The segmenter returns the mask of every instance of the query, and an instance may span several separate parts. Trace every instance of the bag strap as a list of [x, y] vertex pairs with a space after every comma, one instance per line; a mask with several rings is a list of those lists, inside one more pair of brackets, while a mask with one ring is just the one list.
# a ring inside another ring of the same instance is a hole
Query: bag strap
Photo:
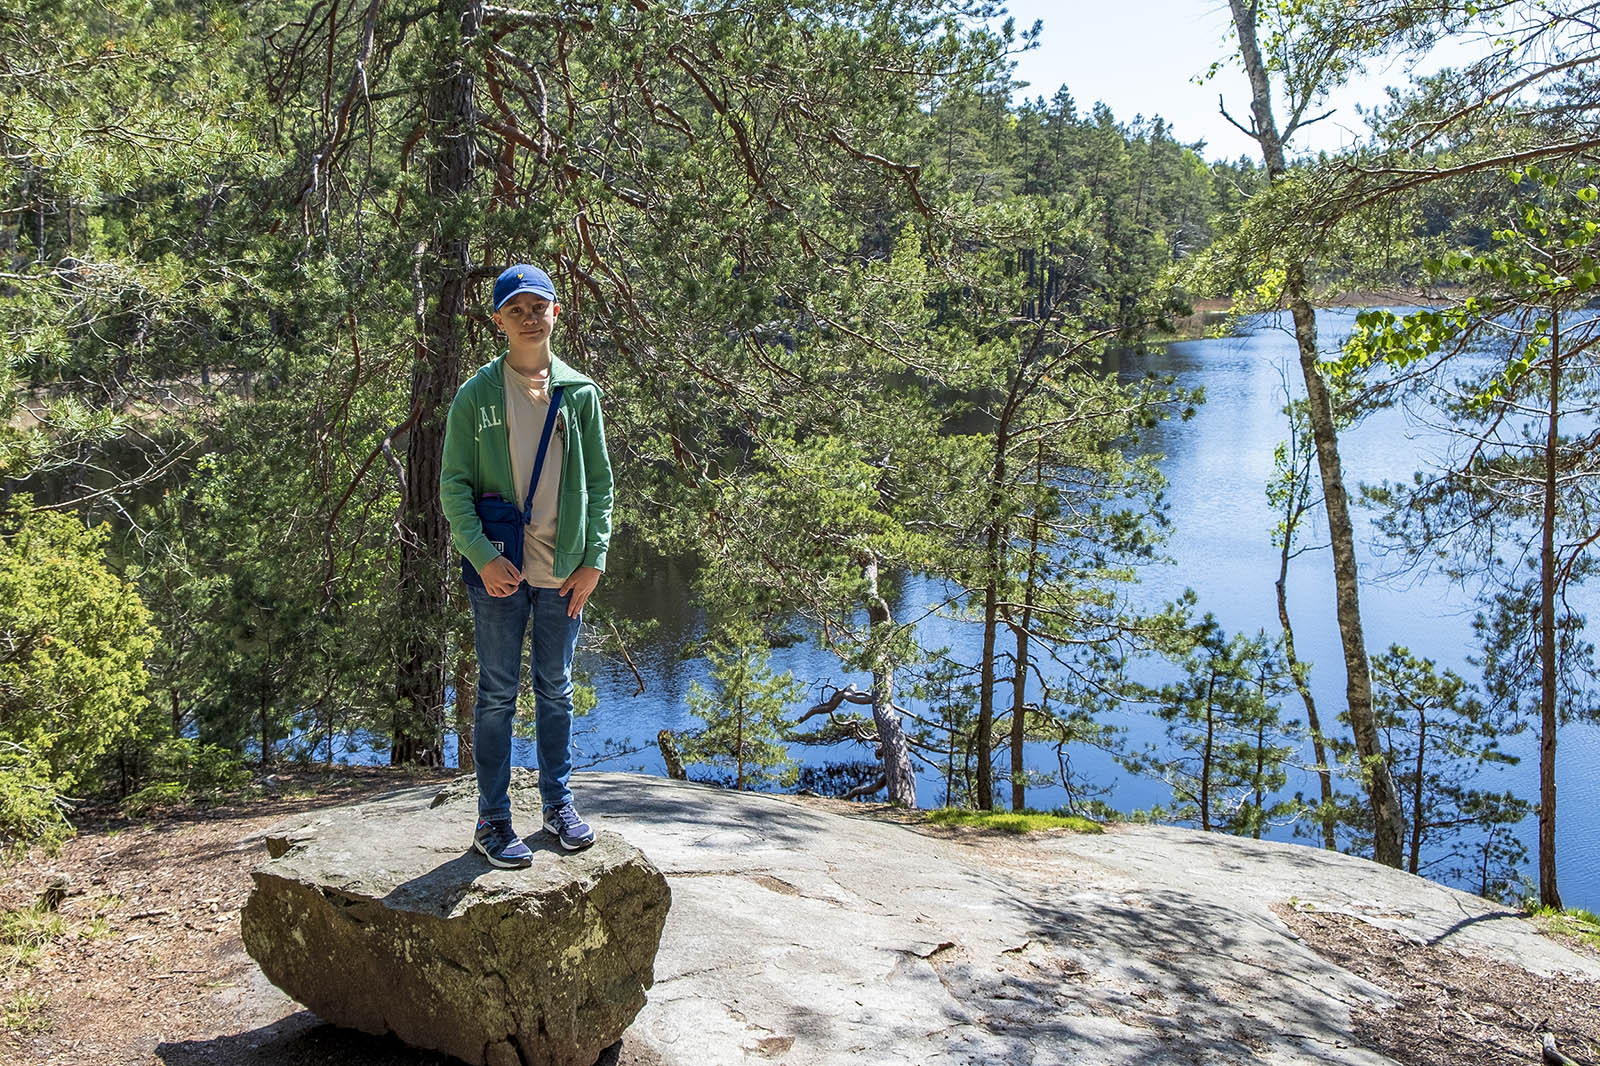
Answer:
[[556, 385], [551, 392], [548, 410], [536, 455], [535, 463], [522, 514], [522, 520], [524, 527], [531, 523], [534, 494], [538, 485], [542, 468], [558, 413], [564, 385]]

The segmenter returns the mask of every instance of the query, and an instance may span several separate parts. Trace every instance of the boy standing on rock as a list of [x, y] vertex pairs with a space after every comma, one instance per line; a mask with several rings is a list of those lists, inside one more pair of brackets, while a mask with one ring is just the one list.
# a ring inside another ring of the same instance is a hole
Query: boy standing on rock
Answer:
[[472, 609], [479, 674], [475, 710], [473, 748], [480, 809], [473, 845], [496, 867], [528, 866], [533, 854], [513, 829], [509, 797], [510, 745], [524, 649], [531, 625], [531, 657], [543, 826], [569, 851], [589, 846], [596, 836], [574, 809], [571, 790], [572, 660], [583, 609], [604, 570], [610, 533], [613, 485], [596, 384], [552, 355], [549, 344], [560, 308], [551, 278], [537, 267], [516, 264], [500, 274], [493, 291], [493, 321], [506, 338], [507, 350], [461, 386], [448, 413], [440, 481], [441, 505], [459, 552]]

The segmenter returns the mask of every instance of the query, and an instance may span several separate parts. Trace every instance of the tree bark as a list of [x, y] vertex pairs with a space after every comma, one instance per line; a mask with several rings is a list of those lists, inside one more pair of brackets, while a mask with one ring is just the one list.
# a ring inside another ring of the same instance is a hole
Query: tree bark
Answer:
[[744, 741], [743, 736], [744, 714], [742, 700], [736, 701], [735, 716], [736, 732], [735, 741], [736, 789], [741, 791], [745, 789], [744, 768]]
[[1561, 370], [1559, 315], [1553, 311], [1549, 365], [1548, 410], [1543, 495], [1541, 562], [1540, 646], [1542, 676], [1541, 697], [1539, 842], [1538, 855], [1540, 903], [1546, 907], [1562, 908], [1557, 884], [1555, 826], [1556, 801], [1557, 659], [1555, 612], [1556, 586], [1555, 528], [1557, 509], [1559, 425], [1559, 393]]
[[[1026, 736], [1026, 684], [1030, 655], [1030, 634], [1032, 621], [1040, 535], [1040, 521], [1037, 502], [1031, 519], [1030, 550], [1025, 584], [1023, 613], [1020, 625], [1014, 627], [1016, 654], [1014, 671], [1010, 747], [1010, 768], [1012, 809], [1019, 812], [1025, 810], [1025, 769], [1024, 748]], [[1041, 438], [1038, 448], [1035, 475], [1036, 484], [1042, 484], [1044, 446]]]
[[977, 758], [976, 803], [980, 810], [992, 810], [994, 805], [992, 763], [996, 633], [998, 622], [998, 586], [1000, 578], [1000, 543], [1002, 539], [1002, 521], [996, 517], [990, 524], [986, 546], [986, 570], [983, 639], [980, 674], [980, 702], [975, 743]]
[[996, 681], [995, 663], [999, 592], [1005, 566], [1004, 549], [1009, 534], [1001, 514], [1003, 501], [1001, 488], [1007, 475], [1007, 455], [1011, 414], [1014, 409], [1019, 377], [1014, 377], [1009, 390], [1010, 398], [996, 428], [994, 461], [990, 474], [991, 489], [989, 503], [991, 519], [987, 531], [984, 560], [984, 625], [980, 672], [980, 703], [976, 731], [977, 768], [976, 799], [978, 809], [991, 810], [994, 806], [992, 761], [994, 704]]
[[868, 585], [869, 641], [876, 650], [872, 665], [872, 708], [877, 731], [886, 792], [890, 803], [913, 809], [917, 807], [916, 783], [910, 757], [909, 747], [899, 713], [894, 704], [894, 670], [885, 651], [893, 624], [891, 611], [879, 588], [878, 559], [869, 553], [863, 564], [863, 573]]
[[[1312, 744], [1322, 803], [1321, 824], [1324, 849], [1337, 850], [1332, 806], [1333, 800], [1332, 771], [1328, 760], [1324, 735], [1315, 701], [1307, 680], [1307, 666], [1298, 658], [1290, 616], [1287, 609], [1286, 584], [1293, 534], [1300, 517], [1296, 503], [1298, 472], [1289, 489], [1279, 573], [1275, 586], [1278, 612], [1284, 639], [1285, 658], [1291, 678], [1306, 710], [1308, 727]], [[1291, 418], [1291, 440], [1298, 440], [1298, 433]]]
[[1427, 731], [1426, 710], [1418, 707], [1418, 735], [1417, 752], [1414, 764], [1415, 780], [1412, 793], [1412, 820], [1409, 853], [1409, 872], [1416, 875], [1419, 871], [1421, 843], [1425, 825], [1424, 796], [1425, 792], [1424, 777]]
[[1202, 830], [1209, 832], [1212, 828], [1210, 812], [1211, 783], [1214, 743], [1216, 710], [1214, 703], [1216, 673], [1214, 667], [1209, 677], [1205, 698], [1206, 731], [1203, 749], [1199, 790], [1199, 804]]
[[1010, 751], [1011, 805], [1014, 811], [1023, 811], [1025, 807], [1025, 779], [1024, 750], [1026, 723], [1025, 690], [1030, 651], [1028, 626], [1025, 609], [1025, 621], [1015, 629], [1016, 659], [1012, 682], [1013, 693], [1011, 714]]
[[[1292, 314], [1326, 510], [1334, 565], [1337, 616], [1346, 668], [1348, 712], [1374, 821], [1374, 859], [1395, 868], [1401, 867], [1404, 818], [1392, 776], [1379, 745], [1374, 718], [1371, 679], [1360, 612], [1353, 529], [1343, 477], [1330, 395], [1318, 368], [1317, 329], [1302, 261], [1295, 259], [1286, 264], [1285, 299]], [[1271, 108], [1269, 74], [1256, 37], [1256, 5], [1245, 0], [1230, 0], [1241, 55], [1251, 84], [1254, 131], [1272, 181], [1278, 181], [1288, 173], [1286, 157]]]
[[391, 764], [441, 765], [446, 680], [450, 539], [438, 497], [445, 415], [459, 383], [463, 344], [462, 333], [469, 265], [470, 230], [454, 206], [471, 192], [474, 176], [475, 75], [468, 50], [482, 23], [482, 0], [447, 0], [438, 13], [441, 33], [435, 65], [438, 77], [428, 96], [426, 116], [430, 146], [427, 174], [429, 201], [437, 212], [421, 257], [425, 304], [416, 343], [412, 389], [414, 421], [407, 438], [399, 588], [402, 616], [411, 622], [400, 653]]

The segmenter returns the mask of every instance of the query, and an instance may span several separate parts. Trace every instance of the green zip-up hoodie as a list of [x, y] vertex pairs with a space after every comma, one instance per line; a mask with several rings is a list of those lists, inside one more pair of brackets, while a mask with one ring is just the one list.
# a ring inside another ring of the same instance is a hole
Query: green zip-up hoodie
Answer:
[[[448, 412], [440, 478], [441, 507], [450, 526], [454, 546], [479, 571], [500, 554], [485, 535], [474, 504], [486, 493], [499, 493], [503, 499], [521, 504], [528, 487], [513, 485], [508, 429], [505, 421], [503, 354], [477, 371], [458, 391]], [[553, 573], [563, 581], [582, 564], [604, 570], [611, 529], [613, 483], [596, 383], [551, 355], [550, 386], [564, 385], [560, 406], [566, 422]]]

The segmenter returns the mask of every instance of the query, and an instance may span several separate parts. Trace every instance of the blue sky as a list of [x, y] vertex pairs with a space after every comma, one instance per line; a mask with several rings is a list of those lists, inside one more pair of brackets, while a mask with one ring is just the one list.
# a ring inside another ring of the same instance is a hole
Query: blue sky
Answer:
[[[1181, 141], [1205, 140], [1207, 158], [1232, 158], [1242, 154], [1259, 155], [1255, 143], [1229, 125], [1218, 112], [1218, 93], [1224, 94], [1230, 113], [1243, 120], [1249, 109], [1248, 86], [1237, 66], [1226, 67], [1204, 87], [1192, 79], [1229, 52], [1227, 0], [1012, 0], [1006, 5], [1020, 29], [1042, 19], [1041, 48], [1018, 57], [1015, 78], [1032, 83], [1021, 95], [1050, 97], [1065, 83], [1082, 113], [1099, 100], [1108, 104], [1119, 121], [1161, 114]], [[1397, 63], [1375, 69], [1334, 96], [1328, 105], [1337, 109], [1333, 118], [1302, 129], [1294, 146], [1299, 151], [1333, 150], [1351, 142], [1363, 125], [1353, 105], [1381, 103], [1385, 84], [1406, 82], [1406, 73]], [[1432, 58], [1420, 68], [1429, 72], [1444, 64]]]

